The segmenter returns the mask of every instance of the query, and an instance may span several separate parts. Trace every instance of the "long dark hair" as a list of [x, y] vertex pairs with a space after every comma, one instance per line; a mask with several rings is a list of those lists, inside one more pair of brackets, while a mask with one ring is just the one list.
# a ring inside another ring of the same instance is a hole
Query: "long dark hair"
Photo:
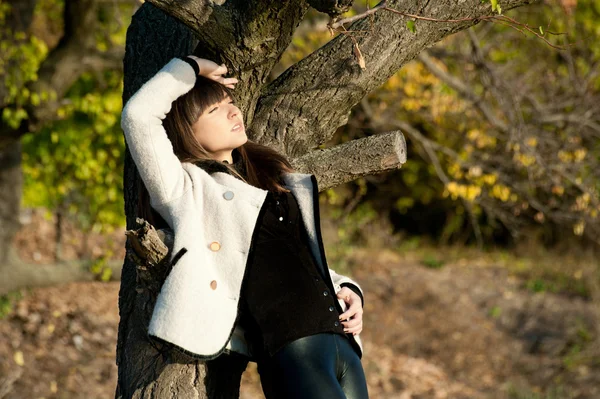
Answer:
[[[279, 192], [290, 192], [283, 185], [282, 176], [284, 172], [295, 172], [286, 157], [269, 147], [248, 140], [245, 144], [233, 150], [234, 164], [224, 163], [213, 159], [196, 139], [191, 127], [208, 107], [222, 100], [228, 96], [235, 100], [233, 93], [229, 88], [211, 79], [199, 75], [193, 88], [173, 102], [171, 109], [163, 121], [163, 125], [172, 144], [174, 152], [181, 162], [190, 162], [210, 171], [210, 165], [227, 172], [247, 183], [262, 189]], [[138, 179], [138, 216], [145, 219], [158, 229], [168, 227], [164, 220], [151, 208], [149, 195], [141, 179]]]

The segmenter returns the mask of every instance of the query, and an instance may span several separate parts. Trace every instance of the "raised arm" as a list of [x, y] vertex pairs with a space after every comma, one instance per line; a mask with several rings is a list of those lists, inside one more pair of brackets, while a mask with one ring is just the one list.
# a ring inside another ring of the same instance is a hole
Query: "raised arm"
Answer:
[[168, 63], [138, 90], [125, 105], [122, 112], [121, 123], [130, 152], [142, 179], [148, 191], [153, 204], [160, 204], [179, 197], [191, 187], [191, 183], [179, 160], [174, 153], [172, 145], [163, 126], [162, 121], [170, 110], [173, 101], [193, 88], [196, 80], [196, 74], [194, 68], [185, 61], [175, 58]]

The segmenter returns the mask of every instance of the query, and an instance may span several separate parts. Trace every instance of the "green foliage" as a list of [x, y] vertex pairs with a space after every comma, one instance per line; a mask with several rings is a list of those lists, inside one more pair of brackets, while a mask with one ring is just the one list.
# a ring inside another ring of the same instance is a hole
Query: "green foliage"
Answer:
[[100, 281], [107, 282], [111, 280], [112, 274], [112, 269], [107, 266], [107, 262], [113, 254], [112, 251], [107, 251], [103, 256], [93, 261], [89, 268], [91, 273], [95, 275]]
[[21, 291], [16, 291], [10, 292], [4, 295], [0, 296], [0, 320], [4, 319], [8, 315], [13, 311], [15, 303], [22, 299], [23, 295]]
[[359, 205], [352, 211], [348, 213], [344, 211], [343, 207], [335, 205], [341, 205], [340, 201], [344, 201], [344, 198], [338, 194], [335, 189], [330, 189], [325, 191], [325, 196], [328, 203], [335, 206], [331, 208], [328, 217], [334, 220], [335, 227], [337, 225], [336, 236], [333, 245], [329, 245], [327, 249], [327, 256], [330, 267], [340, 273], [351, 273], [346, 262], [349, 256], [358, 243], [364, 244], [369, 239], [364, 235], [368, 234], [369, 227], [377, 224], [379, 216], [377, 212], [370, 203], [366, 202]]
[[4, 104], [12, 104], [3, 109], [0, 121], [13, 128], [17, 128], [23, 120], [28, 118], [25, 107], [30, 104], [36, 105], [53, 95], [49, 93], [32, 93], [25, 85], [38, 79], [37, 72], [41, 63], [47, 55], [48, 47], [42, 40], [32, 35], [28, 36], [23, 32], [12, 32], [4, 21], [8, 18], [12, 17], [10, 13], [11, 7], [8, 3], [0, 2], [0, 77], [7, 89], [5, 97], [0, 100]]
[[116, 72], [107, 72], [101, 75], [104, 86], [104, 92], [97, 91], [99, 83], [98, 77], [89, 74], [82, 77], [69, 92], [66, 98], [70, 101], [58, 111], [62, 119], [48, 125], [35, 134], [25, 136], [23, 140], [23, 167], [25, 178], [23, 201], [24, 206], [43, 207], [51, 209], [61, 209], [75, 215], [83, 228], [93, 228], [98, 231], [108, 230], [124, 224], [122, 181], [124, 142], [119, 121], [121, 102], [122, 83], [120, 74]]
[[564, 367], [568, 370], [576, 370], [579, 366], [589, 364], [590, 360], [595, 361], [600, 365], [600, 357], [590, 359], [589, 357], [583, 354], [584, 349], [593, 342], [593, 332], [590, 331], [583, 320], [579, 319], [577, 323], [577, 334], [573, 342], [570, 343], [568, 350], [562, 359]]
[[[499, 130], [466, 98], [458, 94], [420, 62], [408, 64], [368, 98], [372, 112], [384, 121], [389, 118], [407, 122], [422, 135], [423, 139], [406, 132], [410, 159], [400, 170], [376, 186], [394, 199], [393, 208], [407, 220], [417, 213], [446, 214], [445, 221], [440, 231], [440, 224], [432, 220], [432, 230], [443, 242], [462, 239], [466, 231], [473, 235], [473, 219], [478, 223], [484, 241], [509, 231], [516, 236], [526, 226], [533, 225], [550, 235], [558, 229], [567, 234], [597, 238], [600, 225], [599, 178], [600, 145], [592, 131], [572, 123], [540, 123], [537, 113], [545, 107], [556, 109], [548, 115], [550, 119], [557, 114], [579, 115], [592, 105], [585, 103], [584, 97], [595, 98], [600, 95], [600, 76], [591, 72], [600, 58], [586, 43], [600, 40], [600, 27], [590, 22], [600, 17], [597, 0], [582, 3], [569, 15], [557, 6], [535, 6], [519, 12], [519, 20], [533, 26], [552, 21], [552, 26], [541, 28], [540, 32], [554, 44], [572, 43], [573, 63], [540, 40], [523, 39], [521, 33], [503, 25], [488, 25], [481, 41], [485, 66], [465, 63], [471, 57], [472, 47], [464, 34], [455, 35], [441, 44], [444, 53], [458, 56], [444, 56], [443, 63], [434, 59], [438, 68], [462, 80], [474, 94], [486, 99], [493, 115], [510, 129], [508, 133]], [[577, 93], [573, 79], [590, 79], [586, 96]], [[531, 289], [544, 289], [543, 284], [532, 282]], [[551, 34], [550, 31], [569, 32], [568, 36]], [[510, 106], [511, 97], [522, 99]], [[418, 220], [426, 220], [426, 215], [420, 215]], [[434, 161], [439, 162], [439, 168], [434, 168]], [[432, 151], [437, 159], [432, 160]]]
[[[40, 207], [70, 215], [79, 223], [79, 228], [107, 231], [124, 224], [122, 183], [124, 143], [119, 121], [121, 109], [122, 72], [118, 70], [82, 74], [61, 100], [57, 113], [57, 119], [24, 136], [22, 140], [23, 154], [24, 190], [22, 200], [24, 206]], [[41, 64], [58, 41], [64, 28], [62, 19], [64, 0], [41, 0], [36, 3], [32, 28], [27, 34], [20, 32], [10, 32], [0, 27], [0, 74], [7, 84], [8, 97], [2, 100], [10, 105], [3, 109], [2, 122], [15, 129], [28, 117], [26, 109], [42, 105], [47, 100], [56, 100], [56, 93], [46, 92], [37, 93], [29, 91], [30, 83], [35, 82]], [[98, 4], [97, 21], [89, 28], [94, 30], [97, 49], [101, 52], [115, 46], [123, 46], [128, 23], [120, 18], [131, 14], [132, 4], [119, 3], [111, 4]], [[10, 12], [10, 6], [0, 1], [0, 23]]]
[[431, 254], [426, 254], [421, 261], [421, 263], [425, 266], [429, 268], [435, 269], [439, 269], [444, 265], [444, 261], [440, 259], [435, 255]]
[[560, 385], [556, 386], [545, 387], [545, 393], [540, 393], [540, 389], [537, 387], [535, 391], [530, 389], [520, 388], [512, 384], [508, 384], [508, 398], [511, 399], [563, 399], [568, 397], [566, 392], [564, 388]]
[[489, 311], [489, 316], [493, 318], [497, 318], [501, 316], [502, 310], [499, 306], [493, 306]]

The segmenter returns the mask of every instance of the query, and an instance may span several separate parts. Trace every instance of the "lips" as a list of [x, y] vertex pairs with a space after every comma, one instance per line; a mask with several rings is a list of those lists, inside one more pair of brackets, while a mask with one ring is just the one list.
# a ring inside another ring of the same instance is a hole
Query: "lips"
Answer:
[[237, 123], [232, 127], [231, 131], [235, 131], [234, 132], [243, 130], [244, 129], [242, 124], [241, 123]]

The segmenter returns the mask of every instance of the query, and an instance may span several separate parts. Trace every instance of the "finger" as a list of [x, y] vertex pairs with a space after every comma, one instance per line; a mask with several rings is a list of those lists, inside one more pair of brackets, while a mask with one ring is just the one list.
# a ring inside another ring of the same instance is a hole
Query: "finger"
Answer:
[[362, 317], [363, 309], [359, 302], [354, 302], [345, 312], [340, 315], [340, 320], [345, 320], [357, 315], [360, 314], [361, 319]]
[[354, 292], [347, 287], [342, 287], [337, 293], [337, 297], [341, 299], [345, 299], [352, 295]]
[[342, 322], [342, 325], [346, 328], [352, 328], [357, 326], [361, 324], [362, 322], [362, 318], [359, 319], [355, 318], [348, 321]]
[[357, 326], [350, 328], [343, 330], [348, 333], [360, 333], [362, 330], [362, 324]]
[[226, 74], [228, 70], [225, 64], [221, 64], [218, 68], [213, 71], [213, 74], [221, 75]]
[[339, 319], [342, 320], [347, 320], [349, 319], [356, 314], [356, 310], [351, 307], [343, 313], [341, 314], [340, 315]]
[[234, 78], [224, 78], [222, 82], [225, 85], [232, 84], [236, 84], [238, 83], [238, 79]]

